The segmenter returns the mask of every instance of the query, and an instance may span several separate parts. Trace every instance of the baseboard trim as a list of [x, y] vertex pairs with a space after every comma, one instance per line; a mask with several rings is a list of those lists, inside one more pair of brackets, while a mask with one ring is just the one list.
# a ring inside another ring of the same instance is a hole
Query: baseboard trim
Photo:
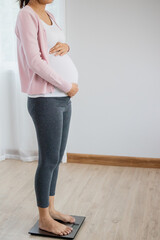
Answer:
[[137, 157], [121, 156], [103, 155], [87, 154], [71, 153], [67, 153], [67, 163], [73, 163], [92, 164], [104, 165], [115, 166], [120, 166], [133, 167], [152, 168], [160, 168], [160, 158], [147, 158]]

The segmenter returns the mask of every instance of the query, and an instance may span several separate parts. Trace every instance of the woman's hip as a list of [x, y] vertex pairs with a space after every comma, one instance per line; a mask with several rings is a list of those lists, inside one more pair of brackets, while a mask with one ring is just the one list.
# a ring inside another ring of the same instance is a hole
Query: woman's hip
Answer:
[[67, 109], [70, 104], [71, 106], [71, 100], [69, 96], [64, 96], [66, 97], [38, 97], [34, 98], [30, 97], [27, 98], [27, 107], [28, 111], [30, 114], [30, 116], [33, 112], [39, 114], [41, 113], [45, 115], [45, 114], [49, 115], [48, 114], [54, 113], [58, 111], [63, 111]]

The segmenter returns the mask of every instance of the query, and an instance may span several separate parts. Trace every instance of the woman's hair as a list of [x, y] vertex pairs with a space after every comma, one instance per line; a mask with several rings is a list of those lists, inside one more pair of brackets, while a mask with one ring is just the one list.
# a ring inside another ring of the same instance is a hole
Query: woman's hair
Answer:
[[29, 2], [29, 0], [17, 0], [18, 3], [19, 1], [19, 7], [22, 8], [28, 4]]

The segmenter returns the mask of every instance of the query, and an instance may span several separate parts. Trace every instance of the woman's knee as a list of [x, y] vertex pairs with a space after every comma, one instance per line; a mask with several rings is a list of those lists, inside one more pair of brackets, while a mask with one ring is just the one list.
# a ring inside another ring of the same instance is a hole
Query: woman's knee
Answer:
[[54, 155], [56, 154], [53, 155], [49, 157], [44, 157], [42, 158], [41, 156], [41, 158], [38, 165], [43, 168], [48, 168], [52, 169], [56, 167], [55, 166], [59, 163], [59, 154]]

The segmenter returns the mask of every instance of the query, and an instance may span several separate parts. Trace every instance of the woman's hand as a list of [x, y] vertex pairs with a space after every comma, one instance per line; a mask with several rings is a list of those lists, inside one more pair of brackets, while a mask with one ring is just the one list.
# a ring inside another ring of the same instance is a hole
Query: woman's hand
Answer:
[[54, 54], [55, 56], [59, 55], [62, 56], [67, 53], [70, 49], [68, 44], [66, 43], [57, 42], [55, 46], [50, 49], [49, 53], [51, 54], [55, 52], [58, 52]]
[[70, 91], [66, 93], [68, 94], [67, 95], [71, 97], [75, 95], [78, 91], [79, 90], [78, 85], [77, 83], [72, 83], [72, 87]]

